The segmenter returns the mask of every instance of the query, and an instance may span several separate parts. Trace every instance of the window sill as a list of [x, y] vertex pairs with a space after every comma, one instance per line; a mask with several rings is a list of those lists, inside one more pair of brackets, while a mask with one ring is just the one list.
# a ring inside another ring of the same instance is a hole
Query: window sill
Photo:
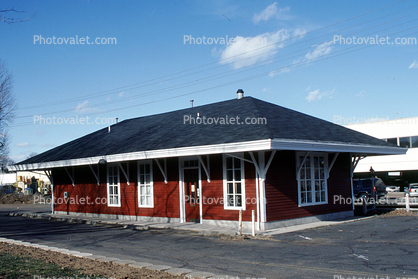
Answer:
[[303, 204], [299, 204], [299, 207], [313, 206], [322, 205], [328, 204], [328, 201], [324, 202], [316, 203]]

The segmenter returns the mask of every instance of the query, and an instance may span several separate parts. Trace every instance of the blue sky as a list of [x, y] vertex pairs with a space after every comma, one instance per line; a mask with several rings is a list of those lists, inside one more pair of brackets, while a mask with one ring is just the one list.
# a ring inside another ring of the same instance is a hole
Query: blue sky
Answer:
[[[110, 118], [126, 119], [190, 107], [190, 98], [196, 106], [236, 98], [237, 89], [242, 88], [247, 95], [306, 113], [338, 124], [416, 116], [418, 73], [418, 3], [412, 0], [346, 1], [116, 1], [0, 1], [1, 10], [11, 8], [26, 12], [12, 15], [24, 18], [36, 13], [36, 17], [30, 21], [12, 24], [0, 23], [0, 58], [14, 75], [14, 95], [18, 102], [18, 115], [9, 131], [11, 137], [10, 156], [16, 161], [24, 160], [31, 152], [39, 153], [107, 126]], [[96, 39], [114, 42], [107, 44], [71, 44], [70, 39], [88, 37], [91, 43]], [[69, 124], [74, 117], [89, 119], [92, 124]], [[235, 40], [224, 45], [220, 42], [231, 38]], [[389, 43], [372, 43], [377, 38]], [[48, 124], [54, 120], [63, 124]], [[94, 123], [97, 117], [100, 124]]]

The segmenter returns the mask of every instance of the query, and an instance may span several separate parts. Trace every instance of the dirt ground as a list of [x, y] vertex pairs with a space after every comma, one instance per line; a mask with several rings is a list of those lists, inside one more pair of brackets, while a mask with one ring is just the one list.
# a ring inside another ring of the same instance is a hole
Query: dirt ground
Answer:
[[33, 203], [35, 195], [26, 195], [20, 194], [20, 195], [13, 193], [11, 194], [4, 194], [0, 196], [0, 204], [26, 204]]
[[134, 268], [126, 265], [117, 264], [113, 263], [101, 262], [95, 260], [73, 256], [57, 252], [49, 251], [38, 248], [29, 247], [0, 242], [0, 253], [8, 253], [14, 255], [28, 257], [59, 265], [63, 267], [70, 267], [83, 270], [82, 272], [89, 276], [94, 276], [122, 279], [129, 278], [150, 278], [161, 279], [165, 278], [174, 279], [184, 278], [181, 276], [174, 276], [164, 272], [148, 270], [143, 268], [141, 269]]

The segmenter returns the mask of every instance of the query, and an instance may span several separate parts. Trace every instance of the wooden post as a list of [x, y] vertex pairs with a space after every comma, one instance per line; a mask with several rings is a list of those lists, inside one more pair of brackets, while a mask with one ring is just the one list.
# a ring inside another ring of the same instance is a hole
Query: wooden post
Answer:
[[238, 235], [241, 236], [242, 234], [242, 209], [240, 209], [239, 214], [239, 228]]
[[406, 193], [405, 195], [405, 199], [406, 211], [409, 212], [410, 210], [409, 195], [409, 193]]
[[252, 236], [255, 236], [255, 210], [252, 210]]

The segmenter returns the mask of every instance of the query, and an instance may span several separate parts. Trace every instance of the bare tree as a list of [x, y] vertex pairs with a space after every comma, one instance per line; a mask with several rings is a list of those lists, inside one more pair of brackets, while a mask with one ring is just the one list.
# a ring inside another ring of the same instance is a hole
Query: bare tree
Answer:
[[2, 61], [0, 59], [0, 154], [4, 156], [4, 155], [8, 155], [7, 140], [7, 135], [6, 131], [8, 127], [13, 121], [16, 114], [16, 101], [13, 94], [13, 84], [12, 75], [7, 69]]
[[24, 13], [24, 11], [18, 11], [13, 8], [10, 9], [0, 10], [0, 21], [2, 21], [9, 24], [23, 22], [32, 20], [36, 16], [36, 12], [29, 17], [25, 19], [20, 18], [16, 18], [12, 16], [10, 16], [10, 14], [15, 13]]
[[3, 134], [2, 137], [2, 143], [3, 145], [1, 149], [0, 147], [0, 162], [1, 172], [7, 171], [7, 166], [12, 165], [15, 163], [9, 156], [10, 149], [9, 148], [9, 137], [7, 134]]

